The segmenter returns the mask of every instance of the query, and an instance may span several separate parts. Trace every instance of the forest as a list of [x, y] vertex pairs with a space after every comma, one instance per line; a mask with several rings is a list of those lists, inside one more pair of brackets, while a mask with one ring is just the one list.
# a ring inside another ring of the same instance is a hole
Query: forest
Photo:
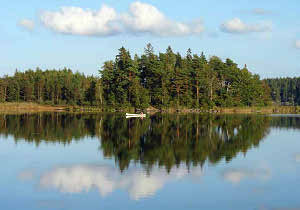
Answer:
[[294, 78], [282, 78], [270, 79], [266, 79], [266, 81], [269, 86], [271, 90], [271, 95], [272, 99], [276, 104], [281, 105], [286, 105], [293, 106], [300, 105], [300, 77], [296, 77]]
[[174, 52], [170, 46], [165, 52], [156, 54], [151, 44], [147, 44], [141, 56], [136, 55], [132, 56], [124, 47], [120, 48], [114, 60], [104, 62], [103, 66], [99, 70], [99, 75], [93, 76], [87, 76], [82, 73], [74, 72], [69, 69], [52, 70], [30, 69], [23, 72], [16, 71], [14, 75], [0, 78], [0, 102], [33, 102], [51, 105], [68, 105], [108, 107], [113, 108], [146, 108], [150, 106], [157, 108], [201, 108], [224, 107], [253, 106], [264, 106], [269, 104], [271, 100], [268, 80], [261, 80], [259, 76], [250, 72], [245, 65], [241, 70], [236, 63], [229, 58], [224, 61], [216, 56], [207, 57], [203, 54], [193, 54], [189, 48], [185, 56]]
[[73, 73], [70, 69], [54, 70], [49, 70], [43, 71], [38, 68], [34, 71], [30, 70], [23, 72], [16, 71], [13, 77], [6, 76], [0, 79], [0, 102], [35, 102], [43, 104], [56, 105], [90, 105], [97, 104], [100, 96], [99, 88], [100, 80], [92, 76], [86, 76], [80, 73]]

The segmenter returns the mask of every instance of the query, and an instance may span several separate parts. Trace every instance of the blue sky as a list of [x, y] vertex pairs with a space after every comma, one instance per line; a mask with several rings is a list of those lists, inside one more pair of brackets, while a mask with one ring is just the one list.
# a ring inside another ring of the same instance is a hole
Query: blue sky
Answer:
[[0, 47], [0, 75], [13, 74], [16, 69], [24, 71], [29, 68], [60, 68], [67, 67], [91, 75], [96, 75], [103, 62], [114, 58], [119, 48], [123, 46], [130, 50], [132, 54], [136, 53], [141, 54], [146, 44], [151, 42], [157, 52], [164, 52], [168, 45], [172, 46], [173, 50], [184, 54], [189, 47], [194, 53], [198, 53], [202, 51], [208, 56], [216, 55], [224, 59], [228, 57], [232, 59], [242, 67], [246, 63], [251, 71], [264, 77], [300, 76], [300, 5], [298, 0], [278, 1], [266, 0], [262, 1], [230, 0], [222, 1], [218, 0], [202, 1], [197, 0], [181, 1], [143, 1], [113, 0], [109, 1], [89, 0], [59, 0], [45, 1], [31, 0], [23, 1], [11, 0], [2, 4], [0, 11]]

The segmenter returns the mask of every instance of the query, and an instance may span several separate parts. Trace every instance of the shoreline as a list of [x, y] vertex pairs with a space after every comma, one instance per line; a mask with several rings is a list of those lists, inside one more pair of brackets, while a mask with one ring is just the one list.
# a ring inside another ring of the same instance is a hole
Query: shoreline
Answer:
[[26, 113], [45, 112], [62, 112], [66, 111], [67, 107], [65, 106], [59, 106], [43, 105], [35, 103], [27, 103], [23, 102], [19, 103], [13, 102], [6, 102], [4, 103], [0, 103], [0, 113], [8, 113], [12, 112], [19, 113]]
[[[189, 109], [185, 108], [179, 109], [174, 108], [160, 109], [156, 109], [152, 107], [143, 110], [149, 114], [159, 113], [168, 113], [172, 114], [176, 113], [185, 114], [193, 113], [214, 114], [300, 114], [300, 106], [267, 106], [265, 107], [216, 107], [212, 109], [206, 109], [202, 108], [198, 109]], [[91, 107], [85, 106], [85, 107], [65, 105], [59, 105], [55, 106], [32, 103], [20, 102], [22, 103], [9, 102], [4, 103], [0, 103], [0, 113], [28, 113], [51, 112], [58, 112], [81, 113], [109, 113], [136, 112], [136, 109], [132, 108], [122, 109], [117, 110], [113, 108], [108, 109], [104, 109], [97, 107]]]

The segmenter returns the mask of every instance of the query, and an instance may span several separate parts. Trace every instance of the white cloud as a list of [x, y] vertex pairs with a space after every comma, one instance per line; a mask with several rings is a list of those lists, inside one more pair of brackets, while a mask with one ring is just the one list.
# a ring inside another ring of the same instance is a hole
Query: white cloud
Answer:
[[19, 26], [25, 29], [30, 31], [34, 30], [35, 25], [34, 21], [27, 19], [23, 19], [19, 21], [18, 24]]
[[[295, 43], [295, 47], [298, 49], [300, 49], [300, 40], [296, 40]], [[300, 156], [299, 158], [299, 163], [300, 161]]]
[[49, 172], [44, 174], [40, 179], [40, 186], [44, 188], [53, 188], [65, 193], [76, 193], [87, 192], [96, 187], [102, 196], [106, 196], [118, 189], [122, 189], [128, 192], [131, 199], [137, 200], [148, 197], [155, 194], [160, 189], [169, 181], [181, 179], [186, 176], [199, 177], [203, 174], [200, 168], [196, 168], [188, 173], [186, 168], [182, 167], [172, 170], [170, 174], [167, 174], [165, 170], [161, 169], [153, 169], [151, 175], [147, 175], [142, 171], [138, 169], [132, 169], [122, 174], [118, 169], [108, 166], [82, 165], [78, 165], [70, 167], [61, 167], [55, 168]]
[[192, 21], [192, 23], [188, 24], [180, 22], [173, 21], [169, 19], [161, 12], [155, 7], [149, 4], [139, 2], [135, 2], [130, 5], [129, 13], [121, 15], [121, 22], [123, 22], [126, 29], [127, 29], [134, 33], [149, 33], [154, 35], [163, 36], [182, 36], [195, 34], [199, 34], [203, 32], [204, 28], [201, 21], [197, 20]]
[[234, 184], [238, 184], [239, 183], [243, 180], [249, 178], [269, 179], [270, 175], [271, 174], [269, 169], [259, 169], [255, 170], [237, 169], [231, 169], [224, 172], [223, 177], [224, 179]]
[[46, 11], [41, 14], [40, 19], [45, 26], [57, 32], [61, 33], [79, 35], [83, 35], [106, 36], [121, 33], [141, 34], [146, 33], [158, 36], [177, 36], [196, 35], [202, 33], [204, 29], [202, 22], [198, 20], [194, 20], [189, 23], [184, 23], [171, 20], [155, 7], [151, 5], [137, 1], [132, 3], [131, 4], [128, 12], [118, 14], [114, 9], [107, 6], [106, 5], [102, 6], [100, 10], [96, 11], [88, 9], [84, 9], [77, 7], [63, 7], [58, 11]]
[[223, 23], [220, 28], [221, 28], [222, 31], [228, 33], [234, 33], [239, 34], [257, 32], [267, 32], [272, 30], [272, 24], [268, 22], [259, 23], [253, 24], [249, 24], [245, 23], [241, 20], [239, 18], [236, 18], [232, 19]]
[[89, 35], [108, 36], [117, 33], [121, 30], [118, 25], [115, 21], [117, 20], [117, 14], [115, 10], [105, 5], [104, 5], [97, 11], [87, 10], [77, 7], [62, 7], [60, 11], [56, 12], [52, 12], [48, 11], [43, 12], [40, 17], [43, 24], [47, 27], [55, 31], [60, 33], [82, 35]]

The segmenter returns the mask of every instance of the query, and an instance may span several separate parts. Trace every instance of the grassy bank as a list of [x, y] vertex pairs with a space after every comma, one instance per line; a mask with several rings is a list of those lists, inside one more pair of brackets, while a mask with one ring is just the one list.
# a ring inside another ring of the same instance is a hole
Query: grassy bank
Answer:
[[35, 103], [13, 103], [15, 102], [9, 103], [11, 102], [8, 102], [4, 103], [0, 103], [0, 112], [48, 112], [61, 111], [65, 111], [67, 107], [63, 106], [56, 106], [46, 105], [42, 105]]
[[66, 106], [60, 105], [55, 106], [51, 105], [47, 105], [34, 103], [28, 103], [22, 102], [18, 103], [12, 102], [7, 102], [5, 103], [0, 103], [0, 113], [24, 113], [45, 112], [66, 112], [87, 113], [92, 113], [113, 112], [120, 112], [125, 111], [129, 112], [133, 112], [136, 110], [133, 108], [129, 108], [125, 110], [117, 110], [113, 108], [105, 109], [99, 108], [101, 107], [89, 106], [76, 106], [64, 105]]
[[168, 113], [213, 113], [234, 114], [234, 113], [241, 114], [249, 114], [253, 113], [260, 114], [258, 113], [265, 114], [300, 114], [300, 106], [268, 106], [264, 107], [230, 107], [232, 108], [216, 107], [211, 109], [199, 108], [201, 109], [196, 109], [178, 108], [180, 109], [172, 108], [167, 108], [160, 110], [161, 112]]
[[[78, 112], [87, 113], [92, 112], [96, 113], [107, 112], [135, 112], [135, 108], [130, 108], [121, 110], [113, 109], [115, 108], [104, 109], [97, 107], [90, 107], [84, 106], [86, 107], [76, 106], [57, 106], [45, 105], [33, 103], [0, 103], [0, 113], [19, 113], [42, 112]], [[159, 110], [152, 107], [147, 110], [150, 112], [179, 113], [214, 113], [235, 114], [233, 113], [246, 114], [256, 113], [265, 114], [295, 114], [300, 113], [300, 106], [269, 106], [265, 107], [244, 107], [222, 108], [218, 107], [211, 109], [189, 109], [183, 108], [179, 109], [173, 108], [163, 109]]]
[[253, 113], [272, 114], [296, 114], [300, 113], [300, 107], [298, 106], [269, 106], [265, 107], [246, 107], [228, 108], [220, 108], [216, 109], [218, 112], [223, 113], [245, 113], [245, 114], [249, 113]]

